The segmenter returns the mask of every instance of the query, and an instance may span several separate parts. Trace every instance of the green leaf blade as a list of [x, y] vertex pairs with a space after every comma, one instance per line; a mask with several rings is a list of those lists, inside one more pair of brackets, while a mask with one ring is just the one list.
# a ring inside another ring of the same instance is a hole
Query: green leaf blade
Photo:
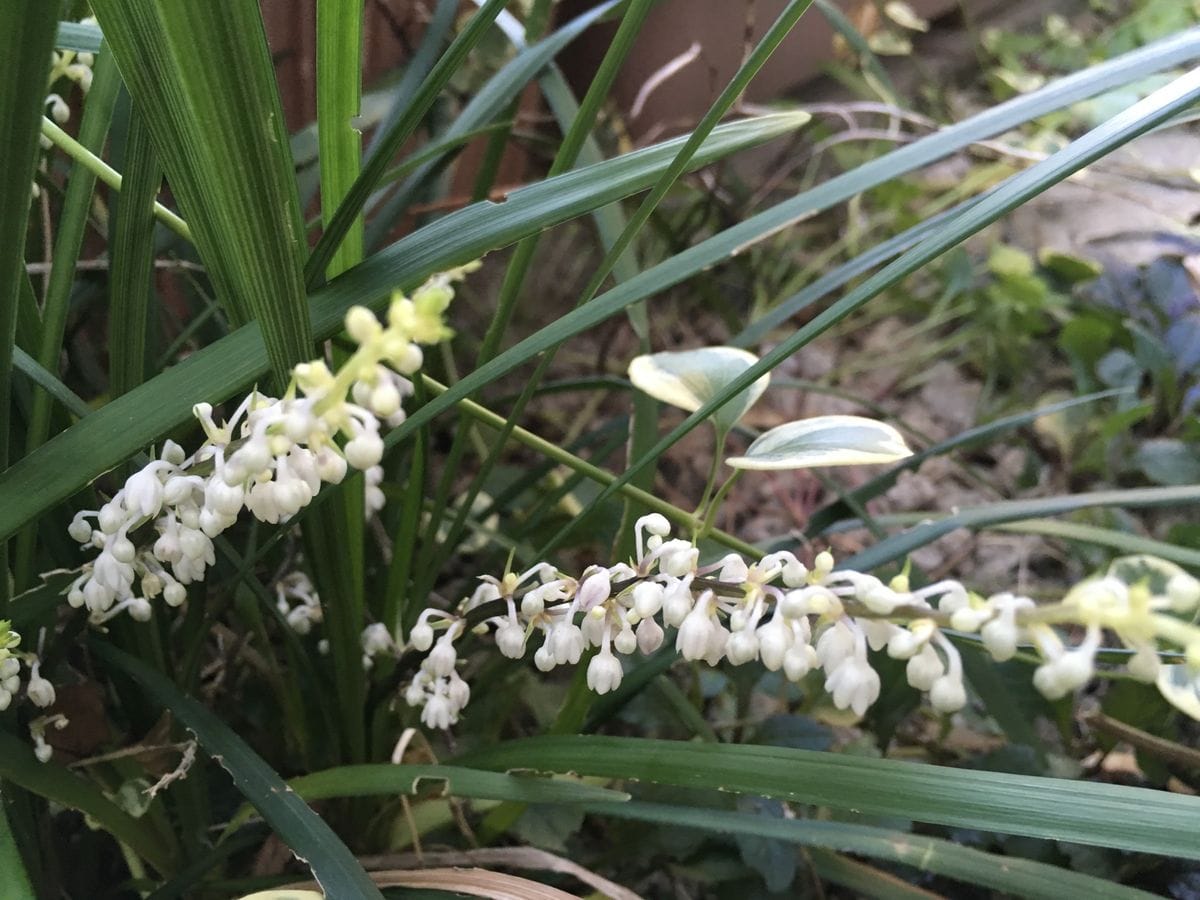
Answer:
[[1188, 796], [1123, 786], [1014, 775], [784, 748], [591, 736], [550, 736], [511, 741], [461, 757], [453, 764], [502, 771], [522, 769], [641, 780], [670, 785], [747, 793], [880, 816], [894, 816], [935, 824], [1058, 840], [1199, 860], [1200, 849], [1193, 837], [1200, 824], [1200, 804]]
[[311, 357], [314, 345], [302, 274], [304, 230], [283, 115], [258, 5], [229, 0], [165, 5], [151, 0], [98, 0], [93, 6], [138, 109], [155, 111], [146, 117], [157, 154], [184, 212], [219, 299], [235, 324], [258, 321], [277, 383], [286, 386], [292, 365]]

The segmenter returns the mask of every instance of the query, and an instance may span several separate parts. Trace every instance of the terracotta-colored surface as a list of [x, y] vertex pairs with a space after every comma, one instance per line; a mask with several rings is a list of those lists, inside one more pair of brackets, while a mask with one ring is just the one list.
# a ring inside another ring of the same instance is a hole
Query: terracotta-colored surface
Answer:
[[[700, 117], [736, 72], [748, 47], [753, 46], [788, 3], [784, 0], [665, 0], [653, 8], [612, 93], [620, 108], [629, 111], [646, 80], [697, 43], [700, 51], [694, 60], [655, 88], [630, 126], [633, 134], [644, 134], [660, 124], [670, 130], [673, 123], [688, 124]], [[816, 76], [833, 56], [834, 32], [818, 9], [810, 7], [749, 87], [748, 99], [765, 102]], [[599, 27], [562, 61], [574, 84], [585, 84], [601, 58], [616, 24]], [[840, 0], [839, 6], [866, 32], [879, 20], [875, 0]], [[910, 5], [925, 18], [933, 18], [961, 6], [978, 6], [985, 0], [910, 0]], [[594, 0], [565, 0], [562, 15], [567, 16], [594, 5]]]

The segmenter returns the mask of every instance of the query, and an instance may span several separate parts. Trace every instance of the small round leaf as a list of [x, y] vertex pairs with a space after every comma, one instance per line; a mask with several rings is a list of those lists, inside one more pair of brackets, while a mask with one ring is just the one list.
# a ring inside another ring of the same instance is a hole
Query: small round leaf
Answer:
[[[628, 373], [633, 385], [658, 400], [691, 412], [701, 408], [759, 360], [755, 355], [739, 348], [718, 346], [678, 352], [664, 352], [639, 356], [630, 363]], [[770, 375], [766, 374], [729, 400], [711, 416], [719, 431], [728, 431], [760, 397], [769, 383]]]
[[858, 416], [831, 415], [790, 422], [771, 429], [754, 441], [742, 456], [726, 459], [727, 464], [734, 468], [770, 470], [892, 462], [910, 456], [912, 452], [896, 429], [884, 423]]

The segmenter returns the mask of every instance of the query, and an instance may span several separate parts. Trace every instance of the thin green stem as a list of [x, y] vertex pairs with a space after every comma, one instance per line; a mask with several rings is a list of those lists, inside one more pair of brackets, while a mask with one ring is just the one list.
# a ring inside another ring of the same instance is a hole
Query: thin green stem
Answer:
[[[607, 485], [616, 480], [615, 476], [523, 428], [513, 427], [511, 436], [520, 443], [600, 484]], [[692, 528], [696, 522], [693, 514], [638, 488], [625, 484], [619, 491], [622, 495], [635, 500], [680, 526]], [[465, 398], [459, 404], [459, 409], [473, 418], [498, 430], [504, 429], [506, 419], [474, 401]], [[712, 529], [709, 535], [713, 540], [753, 559], [759, 559], [763, 554], [758, 548], [717, 529]], [[449, 388], [423, 373], [422, 382], [432, 394], [441, 394]]]
[[[114, 190], [121, 190], [122, 180], [121, 174], [80, 144], [48, 118], [43, 117], [42, 126], [42, 134], [74, 160], [82, 165], [99, 180]], [[166, 227], [189, 242], [193, 240], [191, 232], [185, 221], [175, 213], [156, 201], [154, 205], [154, 214]]]
[[713, 525], [717, 513], [727, 495], [739, 479], [744, 470], [740, 469], [735, 469], [728, 479], [724, 482], [714, 497], [708, 509], [703, 522], [695, 538], [696, 543], [716, 533]]

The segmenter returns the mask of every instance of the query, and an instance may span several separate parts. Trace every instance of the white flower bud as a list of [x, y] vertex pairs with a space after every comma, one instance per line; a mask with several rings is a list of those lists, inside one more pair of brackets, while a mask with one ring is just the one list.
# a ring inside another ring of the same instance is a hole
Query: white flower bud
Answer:
[[668, 625], [674, 627], [680, 626], [692, 610], [695, 604], [689, 585], [683, 582], [677, 582], [666, 588], [662, 610], [664, 622]]
[[126, 537], [122, 535], [118, 535], [115, 539], [108, 543], [106, 549], [117, 561], [127, 564], [132, 563], [136, 555], [136, 549], [133, 543]]
[[429, 624], [423, 621], [419, 621], [412, 629], [409, 636], [409, 640], [412, 646], [417, 650], [421, 652], [427, 651], [432, 647], [434, 639], [434, 630]]
[[166, 585], [163, 591], [163, 597], [168, 606], [175, 607], [181, 606], [186, 601], [186, 590], [183, 585], [178, 582], [172, 581]]
[[625, 654], [631, 654], [638, 647], [638, 640], [632, 627], [626, 625], [616, 636], [613, 641], [614, 647], [618, 653]]
[[380, 384], [373, 390], [370, 396], [370, 409], [377, 415], [381, 417], [389, 417], [395, 414], [400, 408], [402, 398], [396, 386], [389, 381]]
[[1167, 583], [1166, 588], [1172, 611], [1179, 613], [1185, 613], [1193, 611], [1200, 603], [1200, 581], [1186, 573], [1180, 572], [1171, 576]]
[[748, 566], [744, 559], [736, 553], [729, 553], [721, 561], [721, 567], [717, 575], [717, 579], [722, 582], [739, 584], [745, 582], [748, 576]]
[[69, 120], [70, 114], [70, 109], [68, 105], [58, 93], [51, 93], [46, 98], [46, 104], [50, 105], [50, 115], [52, 119], [60, 125], [64, 124]]
[[42, 739], [38, 739], [35, 743], [34, 751], [36, 759], [40, 762], [44, 764], [49, 762], [53, 755], [53, 749]]
[[160, 456], [161, 459], [175, 466], [182, 465], [186, 458], [186, 453], [180, 445], [172, 440], [169, 439], [164, 442]]
[[638, 616], [644, 619], [655, 616], [662, 608], [666, 591], [663, 586], [656, 582], [642, 581], [633, 588], [632, 594], [634, 609]]
[[383, 442], [377, 433], [364, 431], [348, 442], [344, 449], [346, 459], [350, 465], [359, 470], [364, 470], [376, 465], [381, 461], [384, 450]]
[[1002, 615], [984, 624], [980, 632], [984, 645], [995, 661], [1003, 662], [1013, 658], [1017, 649], [1019, 634], [1018, 629], [1011, 615]]
[[823, 579], [833, 572], [835, 561], [832, 554], [827, 550], [819, 553], [814, 560], [814, 566], [812, 574], [816, 576], [820, 579]]
[[943, 675], [935, 681], [929, 692], [930, 702], [934, 709], [941, 713], [953, 713], [963, 708], [966, 704], [967, 699], [965, 689], [961, 680], [950, 675]]
[[128, 603], [127, 610], [131, 618], [139, 622], [148, 622], [152, 617], [152, 607], [148, 600], [143, 597], [132, 597]]
[[556, 666], [556, 658], [546, 642], [534, 653], [534, 662], [537, 669], [542, 672], [549, 672]]
[[84, 518], [82, 513], [75, 515], [68, 529], [69, 534], [77, 543], [85, 544], [91, 541], [93, 529], [90, 523]]
[[576, 599], [581, 609], [585, 612], [592, 610], [607, 600], [611, 593], [611, 577], [609, 571], [601, 569], [592, 573], [583, 579], [576, 595]]
[[638, 648], [641, 653], [647, 655], [656, 651], [662, 644], [664, 637], [664, 631], [654, 618], [643, 618], [637, 627], [636, 634]]
[[101, 507], [98, 516], [98, 522], [100, 530], [107, 535], [115, 534], [126, 522], [126, 514], [119, 504], [113, 500]]
[[969, 606], [964, 606], [954, 611], [950, 621], [951, 627], [957, 630], [969, 632], [975, 632], [979, 630], [981, 625], [991, 617], [992, 613], [990, 609], [986, 608], [977, 609]]
[[381, 324], [370, 310], [361, 306], [352, 306], [345, 315], [345, 328], [350, 337], [359, 344], [367, 343], [380, 334], [383, 329]]
[[693, 572], [698, 560], [698, 550], [687, 541], [676, 539], [664, 543], [660, 548], [660, 555], [658, 559], [660, 571], [677, 578], [681, 578]]
[[52, 683], [39, 675], [37, 663], [33, 665], [27, 687], [27, 696], [32, 703], [41, 708], [46, 708], [53, 705], [56, 699], [56, 693]]
[[1139, 647], [1135, 654], [1128, 660], [1127, 669], [1134, 678], [1147, 683], [1154, 683], [1158, 676], [1161, 668], [1161, 661], [1153, 646]]

